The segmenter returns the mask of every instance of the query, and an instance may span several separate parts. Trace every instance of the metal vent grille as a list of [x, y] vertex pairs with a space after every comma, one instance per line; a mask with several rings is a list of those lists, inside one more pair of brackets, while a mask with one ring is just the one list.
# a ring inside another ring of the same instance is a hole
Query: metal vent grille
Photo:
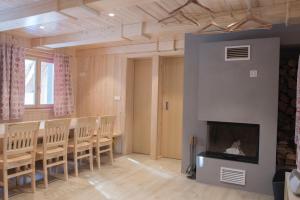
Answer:
[[242, 46], [231, 46], [225, 47], [225, 60], [228, 61], [246, 60], [250, 60], [250, 45], [246, 45]]
[[220, 181], [222, 182], [234, 184], [239, 185], [245, 185], [246, 181], [246, 171], [244, 170], [235, 169], [223, 167], [221, 167], [220, 170]]

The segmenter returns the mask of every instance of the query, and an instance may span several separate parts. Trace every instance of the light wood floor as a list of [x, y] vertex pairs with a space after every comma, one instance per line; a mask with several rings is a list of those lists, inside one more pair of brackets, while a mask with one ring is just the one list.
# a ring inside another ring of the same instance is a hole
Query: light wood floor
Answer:
[[70, 177], [69, 182], [57, 181], [49, 184], [49, 188], [46, 190], [40, 187], [37, 190], [35, 194], [27, 193], [23, 193], [9, 198], [12, 200], [99, 200], [106, 200], [110, 199], [115, 200], [192, 200], [237, 200], [241, 199], [246, 200], [269, 200], [273, 199], [272, 197], [258, 194], [241, 191], [201, 184], [186, 178], [180, 173], [180, 161], [168, 159], [161, 159], [157, 161], [152, 160], [147, 156], [135, 154], [116, 158], [113, 166], [106, 164], [99, 170], [92, 172], [85, 170], [81, 171], [79, 177]]

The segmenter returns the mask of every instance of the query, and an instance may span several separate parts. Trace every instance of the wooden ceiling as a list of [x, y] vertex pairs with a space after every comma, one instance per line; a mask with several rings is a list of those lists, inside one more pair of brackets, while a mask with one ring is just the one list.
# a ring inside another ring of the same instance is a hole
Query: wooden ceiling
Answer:
[[[160, 23], [159, 21], [164, 18], [170, 16], [168, 13], [187, 2], [187, 0], [0, 0], [0, 31], [4, 31], [32, 39], [32, 45], [36, 47], [47, 47], [54, 48], [83, 45], [95, 44], [101, 44], [106, 45], [112, 43], [121, 42], [123, 43], [153, 41], [161, 38], [169, 38], [180, 37], [187, 32], [196, 32], [213, 20], [221, 26], [226, 26], [235, 22], [243, 18], [251, 12], [255, 16], [273, 24], [285, 23], [287, 24], [300, 22], [300, 0], [198, 0], [198, 2], [214, 11], [213, 17], [205, 10], [194, 4], [187, 5], [182, 11], [190, 20], [179, 14], [172, 18]], [[256, 25], [245, 25], [244, 29], [252, 28]], [[110, 17], [108, 13], [114, 13], [115, 17]]]

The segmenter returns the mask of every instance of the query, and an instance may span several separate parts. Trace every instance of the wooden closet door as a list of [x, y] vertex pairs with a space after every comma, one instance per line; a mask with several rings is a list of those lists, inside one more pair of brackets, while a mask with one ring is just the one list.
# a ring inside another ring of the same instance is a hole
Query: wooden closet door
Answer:
[[162, 112], [161, 147], [161, 156], [169, 158], [181, 159], [182, 149], [182, 123], [183, 101], [183, 67], [184, 65], [183, 58], [179, 57], [175, 57], [173, 58], [165, 58], [163, 62], [163, 67], [162, 71], [163, 75], [162, 86], [162, 99], [163, 105]]
[[152, 63], [151, 59], [146, 59], [140, 60], [140, 59], [135, 61], [134, 66], [134, 81], [133, 118], [133, 152], [136, 153], [146, 154], [150, 154], [150, 133], [151, 111], [151, 95], [152, 67]]

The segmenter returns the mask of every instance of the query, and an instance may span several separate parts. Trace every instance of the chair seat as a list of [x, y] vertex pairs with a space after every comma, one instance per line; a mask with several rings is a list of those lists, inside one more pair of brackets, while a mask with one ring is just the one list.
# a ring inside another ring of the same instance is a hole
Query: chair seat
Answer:
[[[26, 161], [32, 159], [32, 155], [28, 153], [24, 153], [26, 154], [22, 154], [11, 157], [8, 157], [7, 161], [8, 163], [12, 163]], [[3, 159], [3, 155], [0, 155], [0, 163], [3, 163], [4, 161]]]
[[[78, 144], [77, 145], [78, 148], [86, 147], [90, 146], [90, 143], [88, 142], [82, 142]], [[72, 141], [69, 141], [68, 147], [70, 148], [74, 148], [75, 144], [74, 145], [74, 140], [70, 140]]]
[[[56, 154], [62, 152], [64, 152], [64, 148], [62, 147], [56, 147], [58, 148], [48, 149], [46, 152], [46, 154]], [[38, 146], [37, 149], [37, 154], [41, 154], [45, 153], [43, 151], [43, 146]]]
[[[99, 141], [100, 146], [104, 146], [108, 145], [112, 143], [112, 139], [110, 138], [100, 138]], [[97, 138], [95, 136], [93, 139], [94, 147], [97, 142]]]

